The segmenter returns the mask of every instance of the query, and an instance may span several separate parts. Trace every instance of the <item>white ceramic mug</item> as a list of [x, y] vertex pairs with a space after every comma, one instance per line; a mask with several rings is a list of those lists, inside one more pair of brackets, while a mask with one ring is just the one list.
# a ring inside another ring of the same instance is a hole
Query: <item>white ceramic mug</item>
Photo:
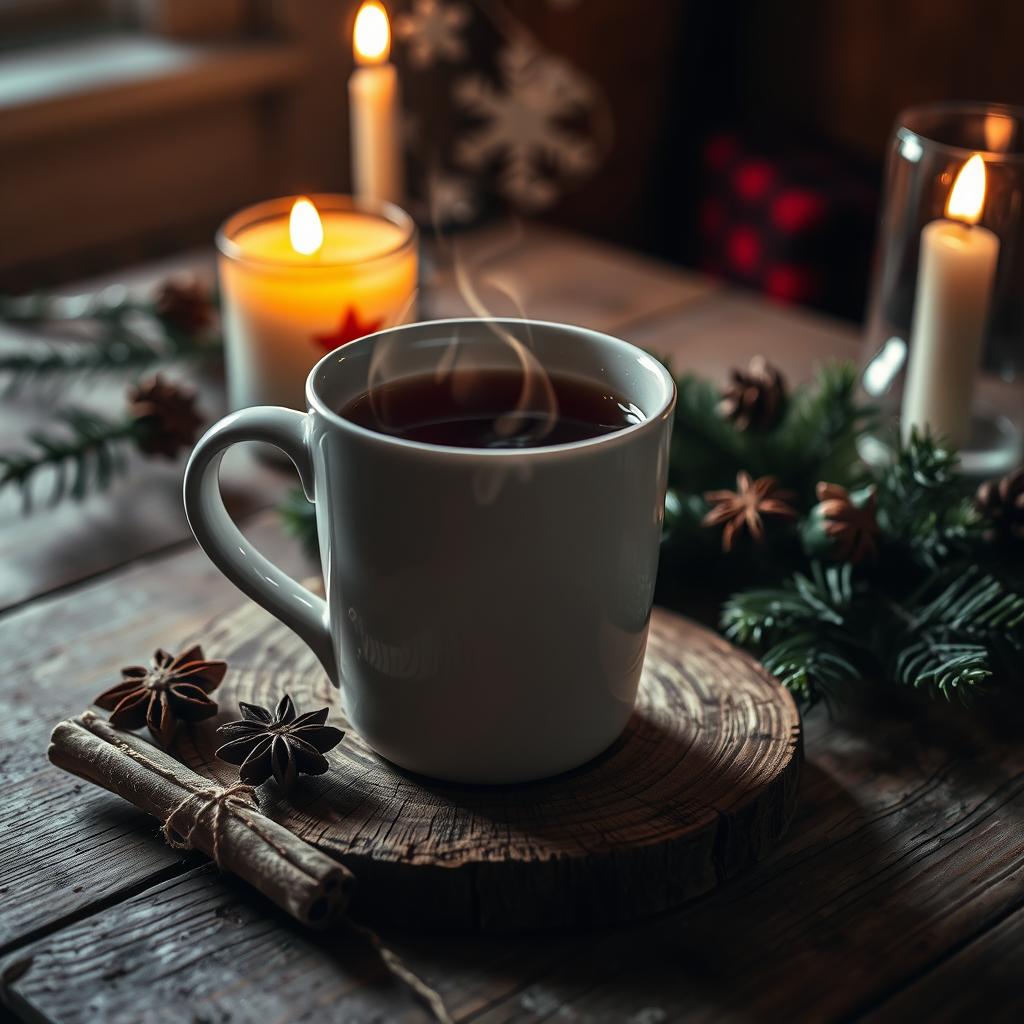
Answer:
[[[448, 320], [409, 325], [373, 334], [326, 355], [313, 369], [306, 384], [307, 414], [276, 407], [247, 408], [222, 419], [198, 443], [185, 472], [184, 495], [189, 524], [208, 556], [240, 589], [298, 633], [341, 689], [348, 721], [378, 753], [406, 769], [457, 782], [508, 783], [539, 778], [577, 767], [615, 741], [631, 716], [644, 656], [659, 552], [675, 389], [671, 375], [655, 359], [621, 340], [574, 326], [519, 320]], [[454, 448], [424, 444], [369, 430], [343, 418], [337, 411], [367, 390], [371, 369], [376, 381], [437, 370], [457, 344], [459, 367], [507, 367], [510, 334], [529, 347], [546, 370], [608, 386], [643, 412], [644, 420], [614, 432], [567, 444], [521, 449]], [[226, 513], [216, 477], [224, 449], [250, 439], [275, 445], [293, 460], [316, 513], [327, 600], [310, 592], [269, 562], [246, 541]]]

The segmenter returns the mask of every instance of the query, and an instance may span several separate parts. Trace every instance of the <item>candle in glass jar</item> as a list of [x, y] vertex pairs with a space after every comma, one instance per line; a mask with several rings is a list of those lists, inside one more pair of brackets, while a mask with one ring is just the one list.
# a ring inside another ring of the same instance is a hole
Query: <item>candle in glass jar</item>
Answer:
[[901, 428], [905, 441], [914, 428], [948, 440], [954, 447], [963, 447], [968, 440], [974, 382], [978, 370], [1000, 244], [994, 232], [977, 224], [983, 211], [986, 181], [985, 165], [979, 153], [969, 159], [956, 178], [946, 206], [946, 216], [927, 224], [922, 232], [909, 361], [902, 405]]
[[357, 13], [353, 37], [353, 51], [357, 67], [348, 82], [350, 113], [353, 190], [358, 197], [402, 203], [404, 190], [401, 157], [398, 78], [396, 68], [390, 61], [390, 28], [386, 12], [378, 0], [366, 0]]
[[328, 350], [378, 330], [413, 318], [418, 269], [414, 226], [409, 216], [395, 206], [354, 201], [341, 195], [272, 200], [244, 210], [229, 219], [218, 234], [219, 264], [223, 304], [229, 403], [232, 410], [265, 403], [305, 409], [304, 383], [310, 369]]

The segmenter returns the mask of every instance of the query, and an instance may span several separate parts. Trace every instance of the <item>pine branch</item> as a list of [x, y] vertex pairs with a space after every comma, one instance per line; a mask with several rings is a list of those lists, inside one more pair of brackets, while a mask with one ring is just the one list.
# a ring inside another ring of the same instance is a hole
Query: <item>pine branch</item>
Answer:
[[123, 286], [115, 286], [92, 295], [60, 296], [41, 291], [15, 296], [0, 294], [0, 318], [8, 322], [29, 325], [47, 324], [54, 325], [77, 323], [89, 321], [123, 322], [126, 317], [135, 312], [149, 312], [149, 307], [131, 298], [129, 292]]
[[817, 482], [827, 481], [849, 487], [859, 483], [856, 443], [859, 436], [870, 426], [876, 415], [875, 410], [857, 402], [857, 370], [851, 363], [828, 363], [822, 368], [813, 386], [800, 389], [793, 395], [783, 421], [769, 439], [770, 445], [767, 455], [775, 473], [782, 476], [789, 485], [810, 497]]
[[855, 651], [849, 643], [818, 630], [797, 633], [787, 637], [763, 652], [761, 659], [764, 667], [806, 705], [811, 706], [823, 698], [832, 698], [845, 686], [862, 678], [863, 672], [854, 659]]
[[781, 422], [772, 432], [740, 431], [718, 413], [719, 391], [709, 382], [688, 374], [679, 379], [670, 473], [672, 486], [682, 493], [731, 486], [741, 468], [755, 477], [773, 475], [808, 502], [812, 501], [814, 486], [820, 479], [847, 485], [856, 483], [856, 440], [871, 423], [874, 411], [858, 403], [856, 393], [856, 369], [849, 363], [826, 364], [812, 385], [798, 389], [791, 397]]
[[878, 474], [875, 481], [878, 497], [878, 522], [888, 543], [899, 545], [923, 568], [933, 571], [957, 552], [963, 551], [980, 528], [963, 480], [958, 471], [959, 458], [954, 451], [915, 431], [905, 446], [901, 448], [894, 463]]
[[1003, 652], [1008, 647], [1014, 654], [1024, 650], [1024, 596], [1008, 588], [1004, 582], [991, 575], [981, 575], [974, 567], [950, 567], [938, 581], [930, 580], [911, 600], [901, 614], [906, 628], [898, 631], [891, 642], [894, 652], [892, 659], [894, 677], [900, 684], [926, 689], [949, 700], [955, 696], [967, 704], [999, 667], [1010, 668]]
[[157, 303], [137, 301], [123, 288], [110, 288], [98, 295], [68, 298], [39, 293], [18, 297], [0, 296], [0, 319], [32, 327], [45, 326], [49, 336], [25, 342], [14, 349], [0, 350], [0, 377], [5, 377], [8, 395], [37, 380], [68, 380], [96, 374], [136, 372], [161, 363], [209, 357], [218, 353], [222, 346], [220, 339], [203, 331], [187, 329]]
[[123, 450], [124, 443], [137, 438], [141, 428], [137, 422], [129, 418], [114, 420], [79, 409], [69, 409], [56, 412], [54, 417], [67, 428], [63, 434], [39, 431], [28, 434], [29, 447], [25, 450], [0, 454], [0, 493], [6, 488], [20, 489], [25, 510], [32, 508], [36, 487], [35, 483], [42, 471], [52, 471], [53, 481], [48, 503], [55, 504], [67, 495], [76, 500], [83, 500], [92, 490], [105, 490], [116, 476], [127, 471]]
[[118, 330], [115, 335], [100, 342], [59, 344], [44, 340], [12, 352], [0, 352], [0, 373], [7, 376], [6, 393], [15, 392], [37, 378], [60, 376], [64, 378], [87, 376], [91, 374], [141, 370], [166, 360], [171, 353], [130, 332]]
[[742, 644], [760, 649], [764, 666], [808, 705], [863, 676], [863, 643], [854, 620], [856, 591], [850, 565], [826, 567], [813, 562], [809, 576], [797, 572], [781, 587], [750, 590], [733, 595], [722, 608], [721, 627], [726, 636]]
[[853, 604], [855, 594], [851, 565], [827, 566], [814, 562], [809, 576], [797, 572], [780, 587], [748, 590], [735, 595], [727, 601], [723, 609], [721, 624], [726, 636], [744, 644], [763, 645], [781, 633], [805, 624], [823, 623], [844, 627]]

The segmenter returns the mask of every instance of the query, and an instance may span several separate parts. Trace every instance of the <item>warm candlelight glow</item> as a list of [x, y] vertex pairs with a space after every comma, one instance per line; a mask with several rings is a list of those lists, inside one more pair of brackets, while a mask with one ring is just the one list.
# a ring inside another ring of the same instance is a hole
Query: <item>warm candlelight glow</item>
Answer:
[[382, 64], [390, 58], [390, 28], [387, 14], [382, 4], [375, 0], [366, 0], [360, 8], [356, 16], [353, 43], [355, 59], [360, 64]]
[[324, 241], [324, 234], [321, 219], [313, 203], [308, 198], [298, 198], [292, 206], [289, 221], [289, 235], [292, 248], [301, 255], [312, 255], [319, 251]]
[[980, 154], [975, 154], [966, 163], [955, 180], [946, 207], [947, 216], [971, 224], [977, 224], [983, 208], [986, 188], [986, 172], [984, 162]]

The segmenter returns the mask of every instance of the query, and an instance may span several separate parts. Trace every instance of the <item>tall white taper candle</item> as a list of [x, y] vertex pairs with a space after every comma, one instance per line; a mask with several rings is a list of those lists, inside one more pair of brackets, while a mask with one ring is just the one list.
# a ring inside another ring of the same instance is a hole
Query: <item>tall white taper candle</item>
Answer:
[[354, 193], [358, 198], [390, 202], [400, 205], [404, 200], [398, 71], [390, 61], [390, 28], [386, 12], [378, 0], [366, 0], [357, 12], [353, 41], [354, 56], [358, 66], [350, 77], [348, 85], [350, 106], [351, 154]]
[[979, 363], [1000, 245], [995, 233], [977, 224], [984, 206], [985, 170], [983, 159], [977, 153], [964, 165], [954, 183], [946, 208], [947, 217], [927, 224], [921, 234], [919, 267], [911, 337], [910, 357], [902, 405], [901, 430], [905, 441], [915, 427], [948, 439], [955, 447], [963, 447], [968, 440], [973, 389]]

